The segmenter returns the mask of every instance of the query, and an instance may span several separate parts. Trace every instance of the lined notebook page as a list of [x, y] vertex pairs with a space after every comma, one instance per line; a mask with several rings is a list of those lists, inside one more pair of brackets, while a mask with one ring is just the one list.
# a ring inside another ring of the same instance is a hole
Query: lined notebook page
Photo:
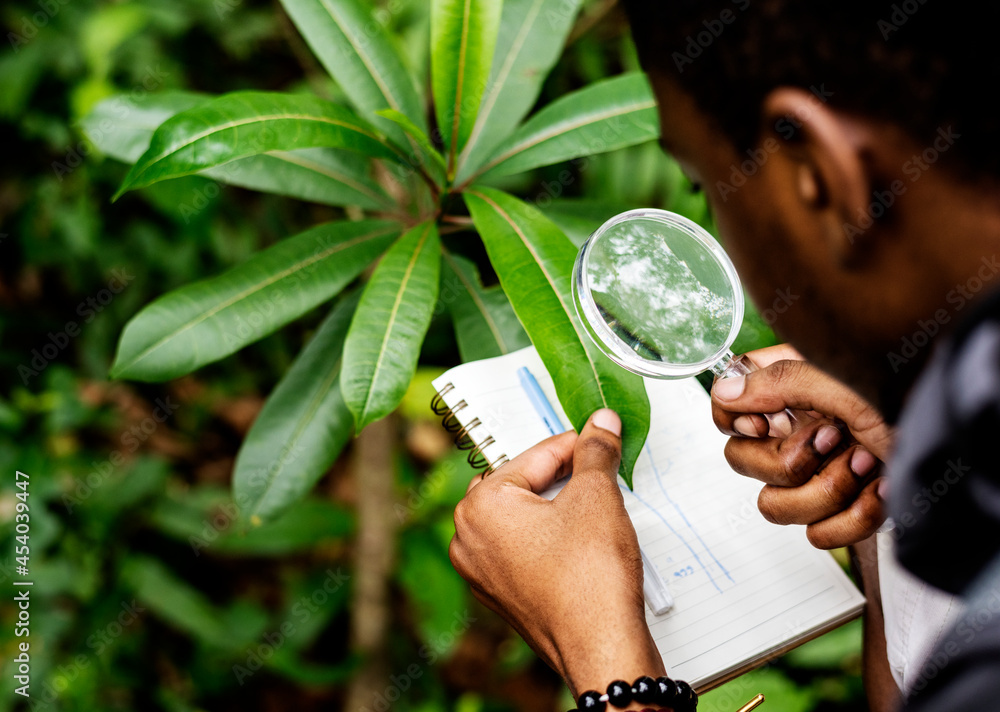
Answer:
[[[695, 379], [672, 381], [646, 379], [652, 414], [650, 433], [634, 470], [634, 492], [619, 483], [641, 545], [665, 581], [676, 603], [665, 615], [655, 616], [647, 610], [647, 621], [670, 675], [703, 690], [723, 682], [736, 673], [858, 615], [865, 599], [828, 553], [814, 549], [806, 539], [803, 526], [782, 527], [766, 522], [755, 507], [761, 483], [732, 472], [722, 454], [726, 439], [712, 423], [709, 396]], [[467, 402], [455, 415], [464, 426], [478, 417], [482, 423], [469, 432], [476, 444], [492, 436], [495, 442], [482, 450], [491, 462], [514, 457], [549, 435], [520, 385], [516, 370], [527, 365], [566, 426], [570, 425], [555, 395], [553, 384], [535, 350], [531, 347], [502, 357], [465, 364], [449, 371], [433, 383], [440, 392], [449, 382], [455, 387], [443, 397], [449, 408]]]

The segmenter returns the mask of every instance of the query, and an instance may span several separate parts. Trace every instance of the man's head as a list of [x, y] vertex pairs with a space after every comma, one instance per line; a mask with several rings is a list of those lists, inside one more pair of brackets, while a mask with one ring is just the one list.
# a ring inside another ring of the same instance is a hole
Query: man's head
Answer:
[[909, 0], [892, 4], [806, 0], [631, 0], [626, 3], [640, 55], [659, 98], [664, 143], [707, 194], [728, 249], [757, 305], [765, 309], [786, 289], [798, 297], [773, 326], [808, 357], [850, 383], [891, 412], [929, 353], [928, 343], [961, 317], [975, 298], [1000, 283], [991, 261], [1000, 240], [1000, 209], [992, 199], [991, 184], [1000, 174], [1000, 116], [992, 107], [992, 79], [1000, 75], [1000, 57], [989, 48], [1000, 9]]

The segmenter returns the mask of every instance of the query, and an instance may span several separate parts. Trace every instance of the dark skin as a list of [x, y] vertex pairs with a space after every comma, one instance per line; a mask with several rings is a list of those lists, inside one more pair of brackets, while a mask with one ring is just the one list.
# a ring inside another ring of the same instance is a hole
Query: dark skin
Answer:
[[[753, 355], [762, 370], [713, 390], [713, 411], [718, 427], [732, 436], [726, 455], [736, 471], [766, 483], [758, 506], [771, 521], [806, 525], [811, 542], [822, 548], [851, 545], [870, 600], [866, 616], [866, 680], [872, 710], [892, 710], [898, 695], [886, 664], [872, 535], [884, 519], [882, 500], [891, 495], [881, 476], [881, 463], [891, 456], [892, 433], [880, 413], [894, 413], [931, 349], [925, 348], [896, 370], [887, 358], [938, 309], [947, 309], [950, 318], [936, 338], [964, 313], [945, 298], [958, 285], [964, 285], [1000, 247], [1000, 210], [990, 186], [962, 181], [943, 162], [930, 167], [914, 182], [901, 172], [905, 163], [927, 148], [894, 125], [840, 111], [798, 88], [776, 88], [762, 106], [758, 150], [770, 139], [779, 146], [735, 193], [719, 188], [747, 157], [736, 148], [670, 77], [650, 74], [659, 101], [663, 142], [691, 179], [704, 187], [730, 255], [755, 303], [767, 307], [780, 289], [799, 296], [773, 325], [813, 366], [792, 351], [768, 350]], [[575, 696], [588, 689], [602, 689], [613, 679], [659, 674], [663, 667], [645, 625], [637, 544], [614, 481], [620, 441], [609, 420], [609, 411], [599, 411], [578, 437], [570, 432], [544, 442], [480, 484], [478, 476], [457, 511], [452, 560], [482, 602], [505, 617], [566, 680]], [[784, 440], [769, 438], [764, 414], [787, 407], [812, 411], [819, 419]], [[875, 191], [883, 191], [898, 179], [906, 185], [887, 214], [858, 235], [847, 234], [844, 224], [860, 225]], [[835, 423], [859, 444], [828, 457], [819, 453], [820, 430]], [[579, 478], [551, 503], [536, 496], [569, 467]], [[785, 140], [778, 123], [791, 117], [801, 124], [794, 141]], [[552, 546], [539, 553], [538, 541], [574, 542], [574, 546]], [[581, 580], [606, 581], [606, 586], [579, 586]], [[963, 304], [965, 311], [986, 289]]]

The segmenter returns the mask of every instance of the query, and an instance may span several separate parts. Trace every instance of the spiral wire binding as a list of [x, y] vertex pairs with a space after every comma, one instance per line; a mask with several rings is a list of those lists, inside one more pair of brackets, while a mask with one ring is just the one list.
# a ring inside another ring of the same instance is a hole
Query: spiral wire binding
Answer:
[[485, 456], [483, 452], [487, 447], [495, 442], [493, 435], [488, 435], [486, 439], [481, 443], [473, 448], [469, 453], [468, 460], [473, 469], [488, 468], [492, 471], [493, 468], [490, 462]]
[[473, 448], [475, 444], [470, 435], [470, 431], [482, 424], [479, 418], [475, 418], [458, 432], [455, 437], [455, 443], [459, 450], [468, 450]]
[[455, 435], [454, 439], [457, 447], [462, 450], [470, 450], [467, 460], [474, 469], [485, 468], [484, 476], [494, 471], [510, 460], [505, 453], [500, 455], [495, 461], [491, 462], [484, 454], [485, 449], [496, 442], [492, 435], [487, 435], [486, 439], [477, 445], [473, 440], [470, 433], [473, 429], [484, 426], [479, 418], [475, 418], [463, 426], [455, 415], [468, 406], [467, 402], [463, 399], [451, 407], [446, 404], [443, 397], [454, 389], [453, 383], [448, 383], [433, 396], [431, 402], [431, 408], [435, 414], [442, 417], [442, 426], [449, 432]]
[[455, 389], [452, 383], [448, 383], [439, 391], [434, 396], [431, 401], [431, 407], [434, 413], [439, 416], [445, 416], [450, 410], [443, 400], [443, 396]]

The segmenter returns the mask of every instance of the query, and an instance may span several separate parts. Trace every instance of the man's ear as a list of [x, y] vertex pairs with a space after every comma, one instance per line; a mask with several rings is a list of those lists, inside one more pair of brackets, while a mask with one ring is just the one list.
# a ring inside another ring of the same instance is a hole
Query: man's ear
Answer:
[[861, 158], [862, 147], [858, 135], [845, 120], [810, 91], [791, 87], [781, 87], [768, 94], [762, 106], [764, 137], [777, 140], [786, 161], [797, 200], [804, 211], [811, 212], [818, 222], [822, 236], [834, 259], [844, 265], [855, 263], [864, 251], [866, 231], [873, 226], [868, 211], [871, 192], [871, 178]]

